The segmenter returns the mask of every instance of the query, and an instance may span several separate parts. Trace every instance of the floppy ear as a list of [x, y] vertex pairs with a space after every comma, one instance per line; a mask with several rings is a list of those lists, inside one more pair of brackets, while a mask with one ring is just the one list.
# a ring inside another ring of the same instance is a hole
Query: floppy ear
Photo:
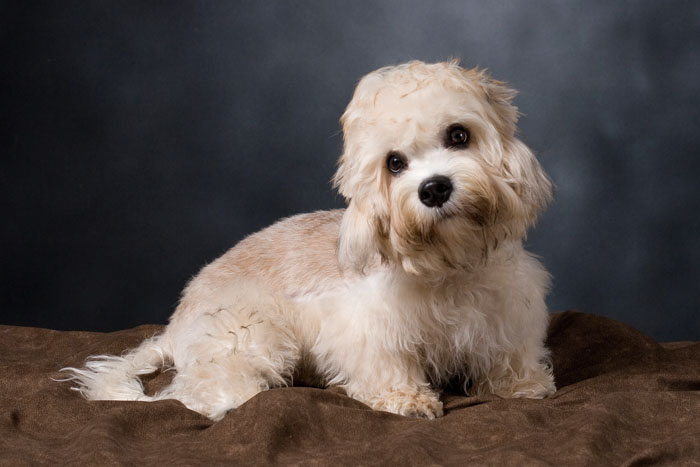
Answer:
[[342, 270], [350, 269], [358, 273], [362, 273], [379, 251], [379, 222], [377, 217], [372, 214], [370, 205], [360, 202], [352, 199], [346, 209], [341, 223], [338, 244], [338, 260]]
[[489, 113], [491, 118], [495, 123], [502, 140], [503, 152], [501, 163], [501, 169], [506, 180], [518, 197], [523, 205], [525, 217], [528, 225], [532, 225], [537, 217], [552, 199], [553, 184], [542, 168], [532, 151], [521, 141], [515, 136], [517, 129], [516, 125], [520, 115], [517, 107], [513, 104], [513, 100], [517, 93], [503, 82], [493, 79], [483, 70], [470, 70], [477, 73], [487, 100], [490, 105]]
[[538, 216], [553, 198], [553, 183], [544, 171], [534, 154], [523, 142], [516, 138], [512, 138], [504, 143], [504, 157], [502, 161], [502, 169], [508, 183], [520, 199], [523, 205], [528, 226], [534, 224]]
[[369, 104], [365, 84], [371, 75], [369, 75], [360, 81], [350, 102], [340, 119], [343, 136], [343, 153], [339, 159], [337, 169], [332, 181], [334, 186], [345, 199], [348, 204], [356, 192], [361, 189], [360, 185], [367, 183], [368, 177], [372, 176], [373, 167], [368, 162], [366, 158], [361, 157], [366, 151], [362, 143], [365, 138], [361, 137], [366, 125], [363, 122], [361, 116]]
[[340, 120], [344, 138], [344, 146], [333, 181], [334, 186], [345, 199], [348, 204], [341, 223], [338, 245], [338, 261], [343, 270], [350, 269], [361, 274], [380, 250], [379, 230], [381, 225], [377, 211], [377, 205], [380, 201], [376, 191], [378, 183], [376, 161], [363, 156], [368, 150], [363, 144], [363, 138], [357, 137], [363, 130], [362, 114], [371, 103], [370, 95], [374, 96], [380, 77], [375, 73], [371, 73], [360, 81], [350, 102]]

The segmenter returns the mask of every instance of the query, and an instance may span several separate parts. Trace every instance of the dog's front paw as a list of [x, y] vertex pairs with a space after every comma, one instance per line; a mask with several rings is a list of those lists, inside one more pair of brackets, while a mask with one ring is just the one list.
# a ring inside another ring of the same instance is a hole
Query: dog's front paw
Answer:
[[556, 391], [556, 387], [551, 367], [547, 365], [541, 364], [530, 370], [524, 375], [515, 373], [510, 370], [505, 371], [495, 367], [488, 378], [480, 383], [476, 388], [473, 394], [493, 394], [505, 398], [526, 398], [541, 399], [550, 395]]
[[374, 409], [411, 417], [429, 419], [433, 419], [443, 416], [443, 405], [438, 396], [435, 392], [428, 390], [422, 390], [418, 391], [391, 391], [370, 399], [368, 404]]

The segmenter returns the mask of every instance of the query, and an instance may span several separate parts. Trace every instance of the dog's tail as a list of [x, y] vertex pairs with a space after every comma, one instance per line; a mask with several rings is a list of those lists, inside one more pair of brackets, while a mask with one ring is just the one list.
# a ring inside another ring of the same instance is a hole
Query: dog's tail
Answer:
[[172, 353], [165, 343], [163, 334], [146, 340], [138, 347], [126, 353], [122, 356], [105, 355], [93, 356], [88, 357], [84, 368], [77, 368], [69, 367], [59, 370], [68, 373], [67, 377], [57, 381], [71, 381], [76, 384], [72, 389], [77, 391], [86, 398], [92, 400], [129, 400], [150, 401], [155, 399], [144, 394], [144, 388], [139, 376], [152, 373], [172, 364]]

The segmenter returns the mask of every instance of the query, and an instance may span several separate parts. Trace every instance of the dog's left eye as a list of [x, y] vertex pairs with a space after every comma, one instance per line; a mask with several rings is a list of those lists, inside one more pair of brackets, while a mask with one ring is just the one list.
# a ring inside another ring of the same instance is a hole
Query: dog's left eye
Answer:
[[468, 130], [461, 125], [457, 124], [456, 125], [452, 125], [448, 128], [446, 136], [446, 145], [449, 147], [454, 147], [463, 148], [469, 145], [470, 139], [470, 135]]

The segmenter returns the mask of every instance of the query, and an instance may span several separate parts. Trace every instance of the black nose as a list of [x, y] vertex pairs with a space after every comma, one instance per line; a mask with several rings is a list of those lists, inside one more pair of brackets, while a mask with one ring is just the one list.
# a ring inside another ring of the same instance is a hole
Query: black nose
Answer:
[[449, 198], [453, 188], [450, 179], [444, 176], [434, 176], [423, 181], [418, 190], [419, 198], [423, 204], [429, 207], [441, 207]]

